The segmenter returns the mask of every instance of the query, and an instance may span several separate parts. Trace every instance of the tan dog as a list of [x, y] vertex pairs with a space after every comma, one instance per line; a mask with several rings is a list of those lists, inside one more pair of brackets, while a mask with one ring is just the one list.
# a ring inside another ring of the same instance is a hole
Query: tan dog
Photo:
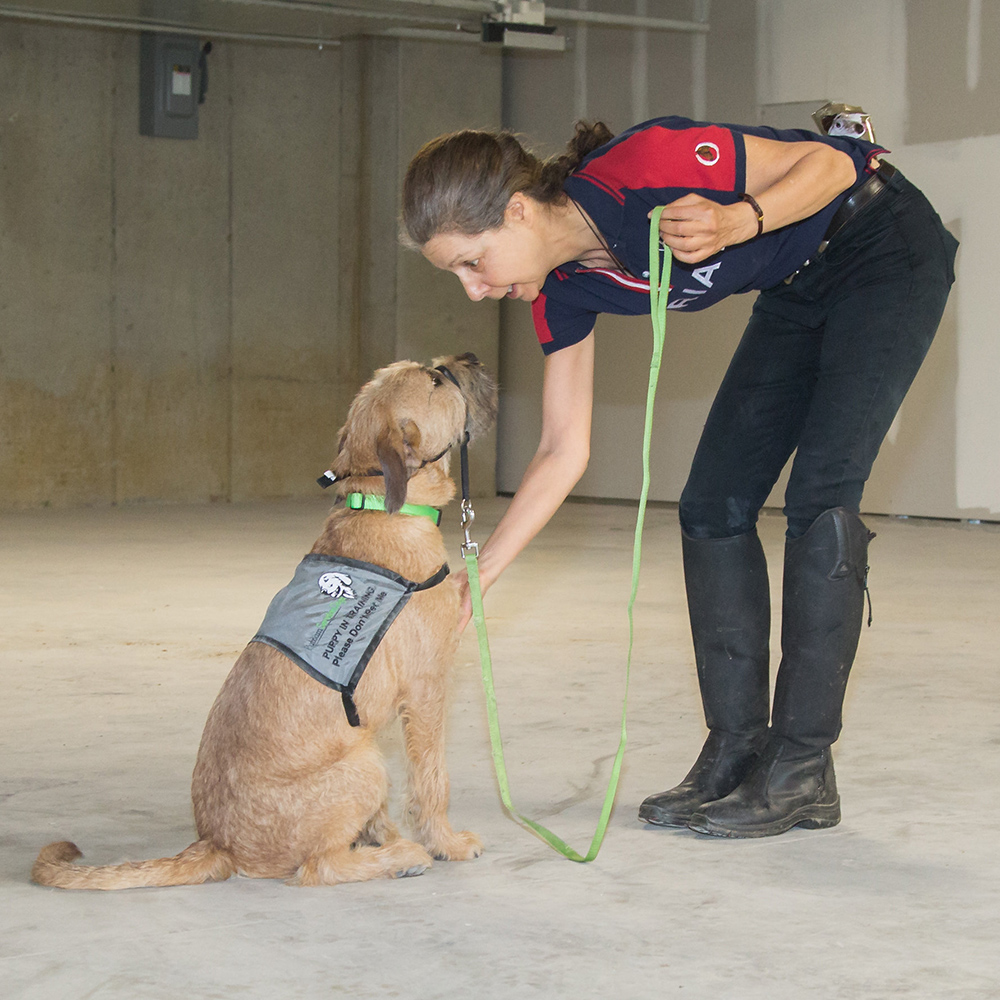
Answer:
[[[450, 579], [411, 596], [373, 656], [354, 694], [361, 726], [350, 727], [339, 693], [323, 685], [273, 647], [252, 641], [235, 663], [208, 717], [193, 774], [192, 793], [198, 840], [175, 857], [100, 867], [72, 864], [82, 853], [70, 842], [51, 843], [41, 851], [31, 873], [37, 883], [65, 888], [109, 889], [190, 884], [226, 879], [235, 873], [257, 878], [282, 878], [303, 886], [419, 874], [437, 860], [466, 860], [480, 855], [483, 845], [472, 832], [454, 832], [447, 818], [449, 786], [444, 757], [445, 682], [457, 646], [458, 591]], [[440, 359], [458, 379], [459, 387], [433, 369], [406, 361], [379, 370], [351, 404], [334, 469], [339, 493], [386, 494], [386, 512], [337, 508], [330, 514], [312, 552], [374, 562], [412, 581], [426, 580], [447, 560], [441, 533], [429, 517], [396, 513], [404, 502], [441, 507], [456, 491], [448, 473], [447, 449], [469, 432], [471, 438], [487, 430], [496, 417], [496, 387], [472, 354]], [[373, 735], [398, 714], [402, 719], [409, 774], [408, 810], [416, 841], [402, 839], [387, 813], [388, 776]]]

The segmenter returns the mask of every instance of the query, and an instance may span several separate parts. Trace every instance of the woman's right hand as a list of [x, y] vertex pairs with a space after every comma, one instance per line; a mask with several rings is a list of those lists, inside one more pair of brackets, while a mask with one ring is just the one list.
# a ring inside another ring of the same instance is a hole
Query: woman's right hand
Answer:
[[458, 629], [459, 633], [464, 631], [472, 617], [472, 609], [471, 594], [467, 571], [463, 570], [454, 575], [458, 587], [459, 597], [459, 610]]

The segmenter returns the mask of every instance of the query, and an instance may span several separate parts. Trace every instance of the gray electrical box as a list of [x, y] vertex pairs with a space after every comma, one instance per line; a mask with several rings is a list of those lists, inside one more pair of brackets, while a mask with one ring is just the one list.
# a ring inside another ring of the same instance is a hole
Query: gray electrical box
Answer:
[[142, 32], [140, 43], [140, 73], [139, 130], [141, 135], [195, 140], [198, 136], [198, 102], [200, 89], [199, 66], [200, 45], [196, 38], [147, 32]]

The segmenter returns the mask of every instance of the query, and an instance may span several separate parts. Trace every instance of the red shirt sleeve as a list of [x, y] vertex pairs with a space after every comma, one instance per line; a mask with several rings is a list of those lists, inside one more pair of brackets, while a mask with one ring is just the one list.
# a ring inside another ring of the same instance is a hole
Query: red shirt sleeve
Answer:
[[718, 125], [699, 125], [683, 128], [671, 128], [664, 125], [653, 125], [629, 135], [600, 154], [574, 175], [589, 181], [624, 203], [624, 190], [678, 188], [693, 190], [740, 192], [745, 189], [745, 150], [742, 134]]

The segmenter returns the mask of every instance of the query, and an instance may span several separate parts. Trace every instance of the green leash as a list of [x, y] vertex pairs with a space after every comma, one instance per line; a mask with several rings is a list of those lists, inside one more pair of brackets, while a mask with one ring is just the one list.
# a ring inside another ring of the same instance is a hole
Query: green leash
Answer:
[[471, 541], [469, 533], [474, 514], [467, 498], [462, 500], [462, 522], [466, 540], [462, 550], [468, 573], [474, 622], [478, 638], [493, 761], [503, 805], [515, 820], [535, 833], [558, 852], [574, 862], [586, 863], [596, 859], [603, 841], [616, 794], [627, 739], [626, 720], [633, 640], [633, 610], [638, 587], [643, 526], [649, 487], [649, 459], [654, 401], [665, 336], [665, 324], [672, 256], [669, 248], [659, 243], [659, 222], [663, 206], [655, 209], [651, 217], [649, 251], [650, 292], [653, 346], [646, 405], [642, 455], [643, 476], [634, 541], [631, 590], [627, 608], [629, 636], [620, 738], [598, 824], [587, 854], [581, 855], [546, 827], [520, 813], [512, 804], [503, 751], [478, 567], [478, 545]]

